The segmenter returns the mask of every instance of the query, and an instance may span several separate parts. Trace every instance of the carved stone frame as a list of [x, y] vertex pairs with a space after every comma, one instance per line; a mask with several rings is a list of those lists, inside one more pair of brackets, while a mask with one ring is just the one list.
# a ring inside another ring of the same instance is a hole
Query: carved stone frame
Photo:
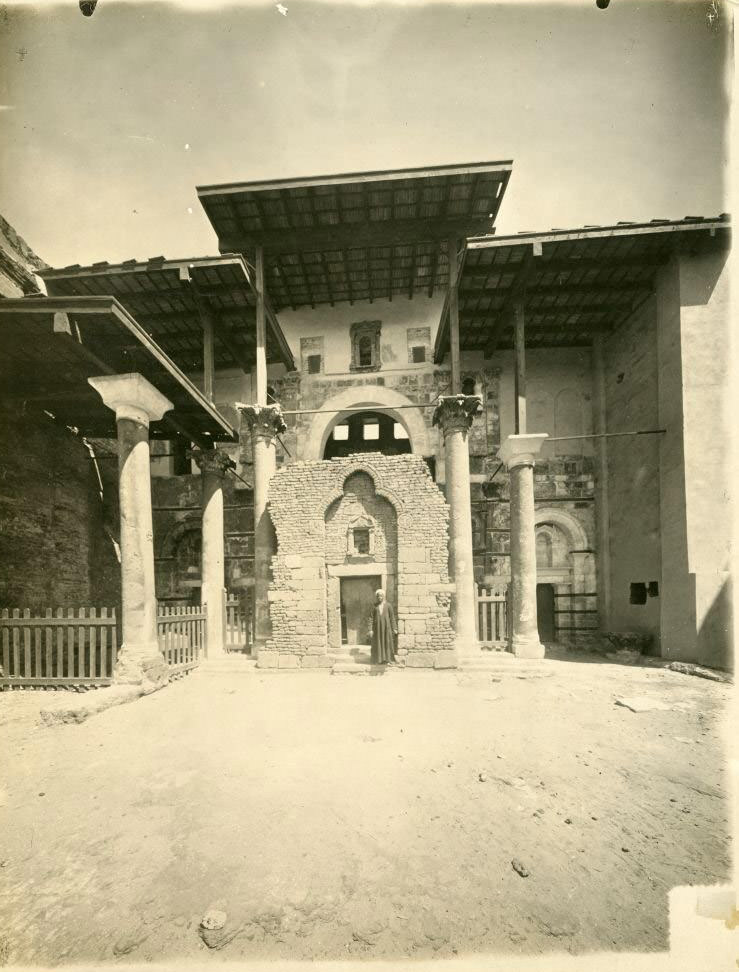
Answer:
[[[354, 322], [350, 327], [351, 349], [350, 372], [368, 372], [380, 370], [381, 364], [381, 348], [380, 343], [382, 322], [379, 320]], [[368, 365], [360, 365], [359, 347], [360, 339], [368, 335], [372, 340], [372, 363]]]

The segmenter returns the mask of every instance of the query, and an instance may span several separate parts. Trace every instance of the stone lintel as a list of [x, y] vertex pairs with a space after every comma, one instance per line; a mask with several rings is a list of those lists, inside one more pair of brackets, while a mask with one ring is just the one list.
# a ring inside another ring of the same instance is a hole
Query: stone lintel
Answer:
[[246, 421], [253, 435], [273, 441], [277, 435], [284, 433], [287, 429], [280, 404], [271, 404], [267, 405], [235, 403], [235, 407], [239, 410]]
[[236, 468], [236, 463], [225, 453], [215, 448], [208, 450], [197, 448], [188, 451], [188, 457], [195, 461], [202, 474], [212, 474], [217, 476], [223, 478], [228, 470]]
[[444, 435], [457, 431], [466, 431], [471, 428], [474, 417], [482, 412], [482, 399], [477, 395], [469, 396], [461, 395], [441, 396], [433, 413], [432, 422], [434, 426], [440, 426]]
[[126, 374], [98, 376], [88, 378], [88, 382], [98, 393], [106, 406], [115, 411], [116, 420], [130, 419], [148, 427], [150, 422], [160, 420], [164, 414], [174, 408], [173, 403], [160, 392], [141, 373], [128, 373]]
[[548, 433], [530, 433], [532, 434], [509, 435], [500, 447], [498, 456], [508, 469], [522, 465], [534, 465], [536, 457], [539, 453], [545, 441], [548, 437]]

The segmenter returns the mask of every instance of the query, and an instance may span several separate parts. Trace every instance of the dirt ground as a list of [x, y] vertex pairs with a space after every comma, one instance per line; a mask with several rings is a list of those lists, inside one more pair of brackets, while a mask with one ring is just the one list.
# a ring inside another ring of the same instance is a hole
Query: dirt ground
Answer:
[[[524, 953], [667, 949], [667, 891], [674, 885], [726, 882], [730, 864], [721, 723], [731, 687], [659, 669], [552, 659], [541, 677], [396, 670], [380, 677], [332, 676], [327, 673], [194, 674], [156, 694], [105, 712], [80, 725], [39, 726], [36, 714], [48, 695], [4, 693], [0, 698], [3, 751], [0, 848], [0, 965], [177, 959], [316, 959], [442, 957], [480, 952]], [[228, 914], [215, 951], [208, 950], [197, 931], [202, 916], [213, 907]], [[620, 696], [647, 696], [664, 704], [662, 709], [635, 713], [613, 702]]]

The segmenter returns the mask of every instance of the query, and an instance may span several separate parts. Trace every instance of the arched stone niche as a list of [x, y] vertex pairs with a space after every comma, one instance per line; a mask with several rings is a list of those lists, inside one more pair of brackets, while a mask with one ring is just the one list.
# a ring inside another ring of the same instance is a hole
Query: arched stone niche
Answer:
[[[448, 573], [448, 508], [421, 456], [368, 454], [323, 462], [299, 462], [278, 471], [270, 484], [269, 507], [279, 543], [272, 564], [273, 578], [269, 594], [273, 636], [259, 656], [259, 667], [331, 667], [333, 654], [341, 649], [340, 589], [342, 577], [378, 577], [395, 607], [399, 626], [398, 648], [400, 661], [415, 667], [453, 667], [453, 635], [449, 614], [452, 588]], [[373, 546], [364, 553], [349, 546], [349, 530], [370, 530]]]

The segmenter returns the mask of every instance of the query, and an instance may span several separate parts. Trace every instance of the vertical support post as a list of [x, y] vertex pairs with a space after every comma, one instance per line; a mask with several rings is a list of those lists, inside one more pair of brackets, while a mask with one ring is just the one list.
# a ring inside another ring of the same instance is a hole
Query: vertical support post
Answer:
[[274, 550], [274, 528], [267, 509], [269, 485], [276, 468], [276, 437], [287, 429], [279, 405], [245, 405], [237, 403], [250, 429], [253, 447], [254, 519], [254, 601], [252, 654], [258, 656], [260, 650], [264, 648], [271, 634], [271, 628], [268, 597], [272, 554]]
[[90, 377], [87, 381], [100, 395], [105, 405], [115, 411], [118, 437], [122, 618], [122, 644], [115, 667], [115, 677], [118, 682], [145, 683], [157, 688], [168, 682], [168, 668], [158, 646], [150, 469], [149, 423], [158, 420], [173, 407], [172, 403], [139, 373]]
[[266, 350], [266, 321], [263, 248], [257, 245], [255, 257], [255, 284], [257, 305], [256, 310], [256, 404], [261, 405], [267, 405], [267, 373]]
[[202, 512], [201, 585], [201, 602], [207, 605], [208, 618], [206, 648], [206, 656], [211, 659], [223, 655], [225, 641], [223, 613], [223, 596], [225, 588], [225, 555], [223, 481], [227, 470], [235, 467], [235, 463], [225, 454], [215, 449], [207, 451], [198, 449], [190, 452], [201, 472]]
[[540, 658], [544, 656], [544, 648], [540, 641], [538, 633], [536, 587], [537, 583], [533, 470], [535, 459], [547, 437], [546, 433], [509, 435], [499, 451], [499, 458], [506, 464], [510, 474], [510, 545], [511, 567], [511, 646], [515, 656], [529, 658]]
[[481, 399], [477, 396], [456, 395], [441, 398], [433, 416], [433, 424], [441, 427], [444, 438], [445, 454], [446, 495], [450, 508], [450, 569], [456, 585], [453, 618], [458, 664], [463, 665], [465, 660], [479, 653], [476, 625], [476, 600], [473, 553], [468, 435], [474, 416], [482, 410]]
[[515, 433], [523, 435], [527, 430], [526, 407], [526, 379], [525, 356], [525, 321], [524, 304], [521, 298], [515, 302], [513, 311], [514, 319], [515, 376]]
[[458, 280], [457, 238], [452, 236], [448, 240], [447, 246], [448, 256], [448, 304], [451, 362], [452, 394], [457, 395], [461, 393], [461, 381], [459, 331]]
[[603, 348], [603, 335], [598, 334], [593, 337], [592, 356], [592, 373], [593, 387], [592, 391], [594, 432], [600, 437], [595, 439], [596, 463], [595, 491], [596, 497], [597, 551], [597, 584], [599, 619], [600, 627], [606, 630], [610, 629], [611, 599], [609, 506], [608, 479], [608, 441], [605, 435], [607, 431], [607, 421]]
[[201, 315], [203, 330], [203, 373], [204, 377], [203, 384], [204, 395], [210, 402], [214, 401], [214, 373], [215, 369], [214, 348], [214, 329], [212, 317], [209, 312], [203, 312]]

